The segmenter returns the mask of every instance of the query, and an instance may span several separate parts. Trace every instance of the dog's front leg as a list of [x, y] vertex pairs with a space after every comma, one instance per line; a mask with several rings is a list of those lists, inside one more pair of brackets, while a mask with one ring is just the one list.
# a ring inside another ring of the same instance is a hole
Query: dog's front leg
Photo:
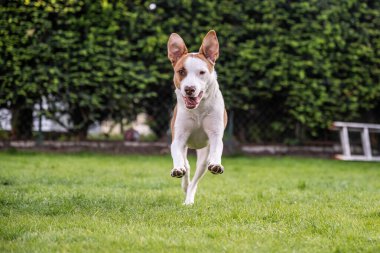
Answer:
[[186, 152], [186, 143], [188, 136], [188, 134], [182, 134], [184, 135], [176, 136], [174, 139], [171, 145], [171, 153], [173, 161], [173, 168], [171, 172], [171, 176], [179, 178], [183, 177], [186, 173], [186, 168], [185, 164], [186, 158], [185, 156]]
[[222, 139], [223, 137], [223, 133], [213, 132], [209, 132], [208, 134], [210, 146], [210, 150], [208, 162], [208, 169], [211, 173], [216, 174], [221, 174], [224, 172], [224, 168], [221, 163], [221, 159], [223, 150], [223, 143]]

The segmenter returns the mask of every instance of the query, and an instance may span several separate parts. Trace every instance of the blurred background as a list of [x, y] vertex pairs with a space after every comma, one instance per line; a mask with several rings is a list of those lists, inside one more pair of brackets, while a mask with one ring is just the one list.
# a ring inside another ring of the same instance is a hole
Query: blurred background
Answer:
[[[169, 122], [175, 102], [171, 65], [167, 57], [166, 43], [170, 33], [175, 32], [181, 35], [190, 51], [198, 51], [203, 37], [210, 29], [216, 30], [220, 45], [220, 55], [216, 69], [229, 116], [225, 139], [231, 149], [238, 144], [331, 145], [338, 141], [338, 134], [329, 129], [333, 121], [351, 121], [380, 124], [380, 0], [363, 0], [237, 1], [224, 0], [174, 1], [142, 1], [96, 0], [38, 1], [26, 0], [22, 1], [1, 1], [0, 16], [0, 138], [3, 142], [14, 140], [29, 140], [41, 143], [52, 140], [61, 141], [134, 141], [138, 143], [170, 143]], [[370, 135], [374, 147], [380, 147], [379, 135]]]

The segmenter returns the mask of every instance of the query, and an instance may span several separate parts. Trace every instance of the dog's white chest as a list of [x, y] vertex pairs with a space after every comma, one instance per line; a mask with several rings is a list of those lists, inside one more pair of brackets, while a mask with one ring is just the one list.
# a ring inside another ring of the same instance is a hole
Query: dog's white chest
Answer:
[[206, 133], [202, 127], [202, 124], [199, 124], [198, 127], [194, 128], [187, 141], [187, 143], [188, 147], [194, 149], [198, 149], [206, 147], [208, 144], [208, 137]]

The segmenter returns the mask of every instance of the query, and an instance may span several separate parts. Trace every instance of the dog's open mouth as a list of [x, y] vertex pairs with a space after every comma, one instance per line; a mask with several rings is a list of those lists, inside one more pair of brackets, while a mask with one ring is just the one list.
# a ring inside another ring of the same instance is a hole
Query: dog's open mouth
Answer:
[[203, 95], [203, 91], [201, 91], [197, 97], [193, 97], [183, 96], [184, 101], [187, 108], [189, 109], [193, 109], [197, 107], [201, 100]]

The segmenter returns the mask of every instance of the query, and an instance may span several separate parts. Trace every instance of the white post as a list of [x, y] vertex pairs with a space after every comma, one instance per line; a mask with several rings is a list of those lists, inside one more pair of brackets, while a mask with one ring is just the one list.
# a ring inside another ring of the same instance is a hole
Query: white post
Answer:
[[340, 131], [340, 137], [342, 146], [343, 154], [343, 155], [347, 157], [351, 157], [351, 153], [349, 139], [347, 127], [342, 127], [342, 129]]
[[369, 137], [369, 132], [367, 127], [364, 127], [362, 132], [361, 133], [362, 145], [364, 154], [366, 158], [370, 159], [372, 158], [372, 154], [371, 145]]

